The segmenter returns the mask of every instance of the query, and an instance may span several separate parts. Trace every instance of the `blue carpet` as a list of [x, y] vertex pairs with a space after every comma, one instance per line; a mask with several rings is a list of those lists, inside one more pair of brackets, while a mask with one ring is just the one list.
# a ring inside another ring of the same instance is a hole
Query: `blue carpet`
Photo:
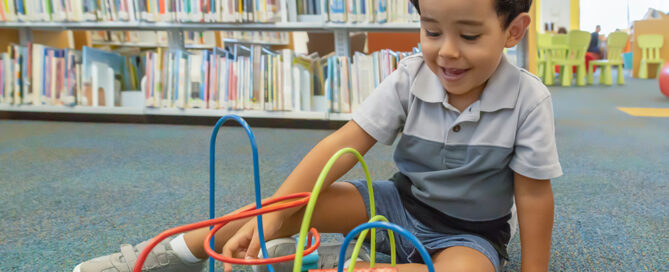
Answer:
[[[0, 120], [0, 254], [0, 271], [69, 271], [81, 261], [118, 251], [121, 243], [138, 243], [168, 228], [208, 218], [208, 149], [211, 127], [193, 126], [78, 123]], [[552, 88], [556, 116], [558, 148], [565, 175], [553, 181], [556, 209], [550, 271], [669, 271], [668, 255], [669, 249], [669, 186], [669, 118], [651, 118], [633, 117], [619, 111], [615, 107], [669, 107], [669, 100], [660, 94], [656, 81], [628, 80], [628, 86], [621, 87]], [[223, 128], [219, 135], [217, 159], [217, 206], [221, 214], [253, 201], [250, 146], [241, 128]], [[255, 128], [260, 151], [263, 196], [269, 196], [311, 148], [331, 131]], [[396, 170], [392, 160], [392, 147], [376, 145], [366, 157], [373, 179], [387, 178]], [[509, 248], [511, 259], [507, 271], [518, 271], [520, 266], [519, 240], [516, 236]], [[360, 178], [363, 172], [357, 167], [346, 178]]]

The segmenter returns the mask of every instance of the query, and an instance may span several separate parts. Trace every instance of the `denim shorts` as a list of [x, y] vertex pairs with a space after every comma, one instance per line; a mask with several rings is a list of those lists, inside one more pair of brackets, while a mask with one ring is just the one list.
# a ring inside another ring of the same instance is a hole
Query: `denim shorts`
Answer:
[[[502, 271], [501, 266], [502, 261], [499, 255], [490, 242], [478, 236], [466, 234], [451, 235], [439, 233], [426, 226], [412, 216], [404, 207], [398, 191], [392, 181], [384, 180], [382, 181], [373, 181], [373, 187], [376, 210], [376, 214], [385, 216], [390, 222], [400, 226], [416, 236], [426, 249], [430, 255], [432, 255], [444, 249], [455, 246], [462, 246], [471, 248], [484, 254], [491, 262], [497, 271]], [[411, 241], [395, 233], [396, 248], [397, 252], [397, 263], [423, 263], [421, 256]], [[390, 254], [390, 245], [386, 230], [382, 230], [376, 229], [376, 251], [381, 253]], [[359, 190], [364, 201], [369, 217], [369, 196], [367, 182], [364, 180], [345, 181], [352, 184]]]

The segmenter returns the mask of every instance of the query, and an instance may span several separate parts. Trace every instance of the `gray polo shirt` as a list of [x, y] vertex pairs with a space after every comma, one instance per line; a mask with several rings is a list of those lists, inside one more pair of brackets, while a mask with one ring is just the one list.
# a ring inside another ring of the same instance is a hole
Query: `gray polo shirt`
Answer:
[[353, 114], [353, 120], [379, 142], [389, 145], [393, 143], [398, 133], [403, 132], [395, 151], [394, 159], [400, 172], [411, 180], [410, 194], [421, 202], [451, 217], [461, 220], [479, 222], [499, 219], [509, 215], [513, 200], [513, 172], [535, 179], [551, 179], [562, 175], [556, 147], [553, 111], [549, 90], [533, 75], [512, 65], [503, 57], [497, 69], [489, 80], [480, 99], [469, 106], [463, 113], [448, 103], [448, 96], [436, 75], [428, 68], [421, 54], [403, 59], [398, 65], [398, 69], [382, 82]]

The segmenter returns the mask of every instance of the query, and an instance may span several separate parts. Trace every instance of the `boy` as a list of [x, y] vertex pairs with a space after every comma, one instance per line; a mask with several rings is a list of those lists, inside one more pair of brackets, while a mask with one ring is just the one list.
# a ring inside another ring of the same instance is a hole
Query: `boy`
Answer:
[[[325, 162], [340, 148], [353, 147], [364, 155], [377, 141], [391, 145], [399, 132], [403, 132], [393, 157], [400, 171], [390, 180], [373, 182], [377, 213], [414, 233], [429, 251], [437, 271], [501, 271], [510, 235], [509, 221], [515, 196], [519, 220], [523, 271], [548, 271], [553, 214], [553, 197], [549, 179], [562, 175], [555, 143], [552, 103], [548, 90], [538, 79], [510, 64], [503, 56], [503, 49], [518, 44], [531, 22], [528, 12], [532, 0], [411, 0], [421, 15], [421, 54], [406, 58], [398, 67], [370, 96], [353, 115], [353, 120], [323, 140], [310, 151], [272, 197], [311, 190]], [[346, 233], [369, 219], [366, 182], [362, 181], [334, 182], [353, 167], [358, 161], [351, 155], [340, 158], [329, 173], [313, 214], [312, 225], [322, 232]], [[160, 270], [158, 262], [144, 264], [159, 271], [197, 271], [203, 267], [205, 255], [201, 244], [208, 228], [190, 232], [162, 244], [161, 252], [151, 254], [170, 261]], [[259, 247], [255, 219], [230, 223], [216, 234], [216, 246], [225, 255], [240, 258], [258, 257]], [[303, 207], [264, 215], [265, 236], [268, 240], [297, 234], [303, 211]], [[77, 267], [82, 272], [132, 268], [136, 252], [144, 248], [141, 244], [134, 248], [128, 245], [119, 253], [89, 261]], [[411, 244], [398, 236], [399, 271], [426, 271], [426, 267]], [[387, 238], [377, 241], [379, 251], [389, 250]], [[338, 254], [337, 250], [319, 250], [321, 255]], [[277, 246], [269, 250], [278, 256]]]

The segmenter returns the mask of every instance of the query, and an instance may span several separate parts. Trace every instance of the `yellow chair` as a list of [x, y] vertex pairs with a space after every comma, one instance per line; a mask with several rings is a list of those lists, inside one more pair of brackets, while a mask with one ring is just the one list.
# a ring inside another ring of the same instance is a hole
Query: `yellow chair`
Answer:
[[550, 68], [548, 65], [550, 56], [550, 49], [552, 45], [552, 34], [539, 34], [537, 43], [538, 53], [537, 63], [538, 67], [538, 73], [545, 83], [548, 77], [552, 76]]
[[554, 67], [552, 60], [555, 59], [562, 59], [566, 58], [567, 52], [568, 42], [567, 44], [568, 38], [566, 34], [555, 34], [557, 35], [552, 35], [550, 48], [547, 52], [546, 67], [548, 67], [545, 72], [544, 80], [544, 84], [549, 85], [553, 85], [554, 77]]
[[663, 64], [664, 64], [664, 60], [660, 58], [660, 49], [662, 48], [664, 40], [662, 35], [649, 34], [651, 35], [642, 35], [638, 36], [637, 41], [638, 45], [641, 49], [642, 53], [642, 56], [639, 73], [639, 77], [643, 79], [648, 79], [648, 64], [657, 64], [657, 75], [659, 75], [661, 69]]
[[610, 86], [612, 85], [612, 66], [618, 66], [618, 85], [624, 85], [623, 65], [622, 52], [627, 42], [628, 34], [623, 32], [615, 32], [610, 34], [607, 40], [607, 59], [602, 60], [590, 61], [590, 67], [588, 73], [588, 84], [593, 84], [594, 80], [593, 77], [594, 71], [597, 66], [601, 66], [602, 68], [600, 79], [600, 84], [604, 84]]
[[568, 33], [567, 50], [565, 57], [551, 60], [554, 65], [561, 66], [560, 74], [562, 86], [570, 86], [572, 81], [573, 72], [572, 71], [574, 66], [577, 67], [577, 86], [586, 86], [586, 66], [585, 57], [591, 36], [589, 32], [575, 30]]

